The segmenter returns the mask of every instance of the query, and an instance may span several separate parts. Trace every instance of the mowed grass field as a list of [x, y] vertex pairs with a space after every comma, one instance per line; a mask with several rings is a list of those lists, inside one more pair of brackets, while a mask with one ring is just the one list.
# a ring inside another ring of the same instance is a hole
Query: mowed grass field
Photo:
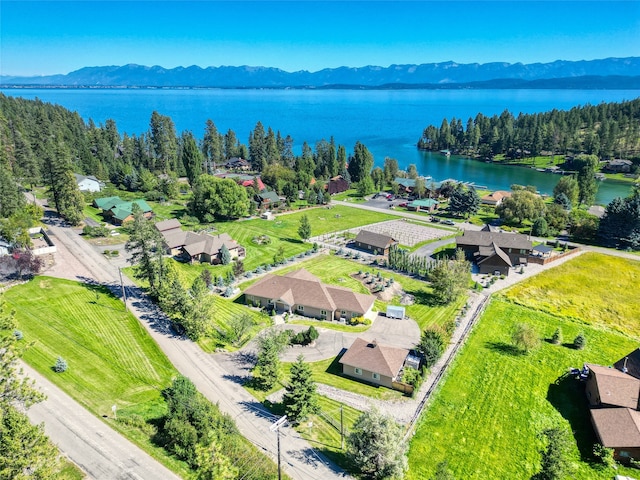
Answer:
[[574, 259], [520, 284], [513, 286], [504, 295], [511, 301], [556, 315], [575, 319], [596, 326], [615, 329], [640, 338], [640, 293], [637, 288], [640, 284], [640, 262], [595, 253], [587, 252]]
[[[610, 365], [638, 347], [631, 319], [620, 324], [614, 315], [604, 316], [597, 322], [588, 323], [564, 311], [565, 315], [547, 313], [548, 305], [545, 295], [532, 293], [529, 288], [536, 290], [560, 277], [558, 288], [564, 288], [565, 305], [581, 305], [586, 309], [598, 299], [589, 287], [605, 282], [620, 283], [618, 288], [629, 293], [638, 289], [632, 275], [619, 275], [619, 269], [635, 271], [635, 264], [619, 263], [616, 257], [584, 255], [513, 287], [503, 295], [494, 298], [457, 357], [421, 419], [410, 446], [409, 457], [410, 469], [407, 479], [430, 478], [439, 462], [446, 461], [455, 478], [474, 479], [528, 479], [540, 470], [541, 431], [557, 425], [567, 431], [570, 439], [571, 479], [611, 479], [616, 474], [638, 475], [621, 467], [616, 471], [593, 464], [592, 448], [596, 440], [591, 424], [583, 385], [566, 375], [569, 367], [580, 367], [586, 362]], [[539, 347], [527, 355], [520, 354], [511, 347], [510, 334], [515, 324], [521, 322], [532, 325], [543, 339]], [[594, 261], [614, 267], [597, 280], [583, 275], [583, 269]], [[580, 351], [568, 346], [579, 332], [585, 332], [587, 347]], [[547, 340], [558, 326], [562, 329], [565, 345], [552, 345]], [[516, 304], [515, 289], [527, 300], [527, 305]], [[609, 307], [613, 313], [621, 306], [612, 302]], [[620, 331], [625, 324], [633, 329], [626, 334]], [[626, 278], [626, 285], [619, 278]], [[541, 308], [537, 309], [536, 297]]]
[[[284, 247], [284, 257], [290, 257], [310, 249], [312, 245], [301, 242], [298, 232], [301, 217], [307, 214], [311, 227], [311, 235], [316, 236], [360, 226], [398, 218], [388, 214], [335, 205], [336, 206], [307, 209], [292, 213], [277, 215], [274, 221], [258, 219], [215, 224], [218, 231], [227, 233], [246, 249], [245, 269], [249, 271], [268, 263], [273, 263], [273, 258], [280, 246]], [[272, 242], [267, 245], [257, 245], [252, 242], [252, 238], [267, 234]]]
[[[105, 289], [66, 280], [43, 277], [37, 277], [28, 283], [11, 288], [4, 293], [8, 308], [15, 308], [18, 327], [24, 334], [24, 342], [33, 344], [24, 354], [24, 360], [57, 385], [96, 416], [112, 416], [111, 405], [117, 405], [119, 418], [138, 413], [147, 421], [164, 415], [166, 407], [161, 392], [177, 373], [169, 361], [133, 315], [125, 312], [123, 304]], [[149, 436], [118, 422], [108, 421], [109, 425], [123, 433], [131, 440], [170, 468], [186, 478], [191, 475], [187, 466], [171, 457], [151, 442]], [[63, 373], [55, 373], [52, 368], [59, 355], [66, 360], [69, 369]]]
[[[393, 278], [394, 282], [400, 284], [405, 292], [414, 296], [416, 301], [413, 305], [406, 306], [407, 315], [418, 323], [421, 329], [431, 325], [443, 325], [447, 322], [453, 320], [466, 301], [465, 297], [449, 305], [437, 306], [430, 303], [431, 288], [427, 282], [373, 266], [363, 264], [353, 260], [346, 259], [334, 254], [328, 255], [318, 255], [310, 259], [287, 266], [273, 273], [280, 275], [302, 268], [317, 276], [322, 282], [348, 288], [360, 293], [368, 293], [368, 289], [363, 285], [361, 281], [351, 276], [361, 271], [375, 275], [379, 272], [384, 279]], [[254, 279], [241, 284], [240, 287], [243, 291], [258, 280]], [[377, 301], [375, 308], [385, 311], [387, 302]], [[387, 303], [398, 305], [400, 299], [396, 296], [392, 301]]]

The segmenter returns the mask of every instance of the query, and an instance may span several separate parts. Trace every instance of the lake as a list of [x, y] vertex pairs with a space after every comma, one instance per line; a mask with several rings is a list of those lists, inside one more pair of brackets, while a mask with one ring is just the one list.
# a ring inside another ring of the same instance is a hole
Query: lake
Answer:
[[[543, 112], [553, 109], [568, 109], [580, 105], [631, 100], [640, 96], [637, 90], [344, 90], [268, 90], [176, 89], [0, 89], [5, 94], [55, 103], [77, 112], [87, 121], [91, 117], [98, 125], [111, 118], [116, 121], [120, 133], [139, 134], [147, 131], [153, 109], [172, 118], [178, 131], [191, 130], [198, 138], [202, 137], [207, 119], [212, 119], [221, 133], [232, 128], [243, 143], [247, 143], [249, 134], [258, 121], [285, 136], [291, 134], [298, 154], [304, 141], [313, 146], [319, 140], [334, 137], [336, 143], [344, 145], [350, 153], [357, 140], [364, 143], [374, 155], [376, 165], [382, 166], [385, 157], [397, 158], [401, 169], [415, 163], [420, 173], [438, 180], [453, 178], [494, 189], [508, 189], [511, 184], [535, 185], [542, 193], [550, 194], [559, 177], [522, 167], [498, 166], [454, 156], [447, 158], [441, 155], [418, 151], [415, 145], [423, 130], [429, 124], [441, 125], [442, 119], [460, 118], [465, 126], [468, 118], [481, 113], [489, 117], [507, 109], [514, 114]], [[606, 180], [600, 183], [596, 202], [606, 204], [615, 197], [628, 195], [631, 186]]]

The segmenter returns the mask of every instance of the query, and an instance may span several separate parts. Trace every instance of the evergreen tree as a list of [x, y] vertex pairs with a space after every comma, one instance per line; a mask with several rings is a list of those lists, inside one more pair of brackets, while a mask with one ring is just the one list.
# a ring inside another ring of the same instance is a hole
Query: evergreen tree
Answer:
[[370, 178], [370, 173], [372, 169], [374, 162], [373, 156], [364, 144], [358, 142], [355, 144], [353, 156], [349, 159], [348, 171], [350, 175], [350, 180], [353, 182], [359, 182], [365, 178]]
[[212, 328], [212, 316], [213, 298], [210, 294], [203, 279], [198, 276], [193, 283], [189, 291], [189, 297], [188, 308], [184, 313], [183, 328], [184, 326], [187, 335], [190, 339], [195, 341], [209, 334]]
[[13, 177], [10, 171], [0, 165], [0, 217], [6, 218], [13, 215], [24, 208], [26, 202], [24, 196], [20, 190], [19, 186]]
[[616, 198], [606, 207], [604, 216], [600, 220], [598, 231], [598, 235], [604, 244], [611, 247], [628, 248], [636, 250], [640, 248], [640, 188], [636, 187], [631, 195], [624, 199]]
[[311, 235], [311, 225], [307, 215], [303, 215], [300, 220], [298, 231], [298, 233], [302, 240], [305, 241], [309, 239]]
[[594, 155], [579, 155], [575, 161], [578, 171], [577, 181], [579, 190], [579, 194], [578, 199], [580, 204], [591, 206], [595, 198], [598, 187], [595, 175], [599, 164], [598, 157]]
[[296, 362], [291, 366], [290, 377], [283, 399], [286, 414], [288, 419], [294, 424], [298, 424], [307, 419], [310, 414], [318, 413], [319, 409], [315, 383], [312, 378], [312, 370], [304, 360], [304, 356], [301, 353], [297, 358]]
[[186, 171], [187, 177], [190, 185], [193, 185], [195, 181], [202, 173], [202, 168], [203, 160], [202, 155], [191, 132], [184, 132], [182, 136], [182, 162]]
[[569, 478], [569, 463], [567, 455], [569, 444], [566, 432], [557, 427], [544, 430], [543, 434], [547, 442], [546, 446], [542, 451], [541, 471], [533, 477], [537, 480], [559, 480]]
[[370, 411], [363, 413], [356, 421], [347, 439], [347, 455], [357, 469], [369, 478], [378, 479], [402, 478], [407, 467], [406, 450], [406, 445], [403, 439], [403, 428], [391, 418], [380, 413], [374, 406]]
[[58, 143], [50, 153], [44, 160], [44, 176], [49, 192], [52, 196], [56, 209], [60, 215], [73, 225], [77, 225], [82, 221], [83, 215], [84, 199], [78, 188], [72, 169], [70, 154], [62, 143]]
[[131, 253], [130, 263], [136, 264], [135, 276], [145, 280], [149, 283], [150, 291], [153, 296], [157, 297], [165, 269], [164, 264], [162, 245], [162, 238], [159, 232], [151, 222], [146, 219], [140, 209], [134, 207], [134, 216], [132, 232], [128, 241], [125, 246], [126, 250]]
[[177, 142], [174, 123], [170, 117], [159, 114], [157, 111], [153, 111], [151, 116], [150, 125], [150, 136], [151, 142], [155, 156], [155, 168], [166, 174], [170, 171], [177, 172]]
[[202, 151], [207, 167], [203, 173], [212, 174], [218, 165], [219, 164], [224, 162], [223, 144], [221, 136], [218, 132], [216, 126], [212, 120], [209, 119], [206, 121], [205, 132], [202, 142]]
[[480, 204], [480, 198], [475, 189], [462, 184], [463, 183], [458, 183], [450, 194], [450, 200], [449, 209], [453, 214], [460, 215], [467, 217], [475, 214], [479, 210]]
[[420, 341], [416, 347], [416, 350], [422, 354], [425, 360], [425, 365], [428, 369], [435, 364], [445, 351], [447, 341], [442, 331], [434, 328], [428, 328], [423, 331], [421, 337]]
[[231, 255], [228, 249], [225, 244], [223, 244], [220, 250], [220, 260], [223, 265], [228, 265], [231, 261]]

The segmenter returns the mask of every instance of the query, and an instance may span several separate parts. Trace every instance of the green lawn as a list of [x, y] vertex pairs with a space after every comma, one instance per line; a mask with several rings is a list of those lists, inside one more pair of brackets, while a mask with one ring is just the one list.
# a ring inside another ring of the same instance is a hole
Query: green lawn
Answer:
[[[401, 285], [405, 292], [414, 295], [416, 302], [412, 305], [406, 306], [407, 315], [418, 323], [419, 327], [423, 329], [433, 324], [442, 325], [454, 319], [466, 301], [466, 296], [447, 306], [436, 306], [430, 304], [430, 298], [431, 288], [426, 282], [384, 269], [373, 266], [367, 265], [332, 254], [333, 255], [319, 255], [307, 260], [290, 265], [278, 270], [277, 274], [282, 275], [291, 271], [303, 268], [320, 278], [322, 282], [345, 287], [361, 293], [368, 293], [367, 288], [358, 280], [350, 276], [361, 271], [376, 275], [379, 271], [384, 279], [392, 278]], [[243, 291], [258, 279], [253, 279], [241, 284], [240, 287]], [[378, 300], [374, 308], [381, 310], [386, 309], [386, 303]], [[397, 295], [389, 304], [399, 305], [399, 299]]]
[[[590, 422], [584, 389], [577, 381], [565, 375], [569, 367], [581, 367], [584, 361], [609, 365], [637, 347], [637, 326], [638, 299], [632, 294], [639, 284], [640, 263], [588, 253], [514, 286], [501, 295], [496, 295], [456, 359], [420, 422], [410, 448], [410, 479], [426, 478], [433, 473], [437, 464], [446, 459], [456, 478], [482, 479], [487, 478], [529, 478], [539, 470], [541, 440], [538, 435], [546, 428], [558, 425], [572, 432], [570, 457], [573, 467], [572, 479], [611, 479], [615, 472], [593, 466], [591, 453], [595, 437]], [[510, 343], [510, 332], [517, 321], [532, 324], [543, 339], [549, 339], [557, 326], [563, 330], [565, 346], [556, 346], [545, 341], [532, 353], [523, 356], [514, 351]], [[580, 352], [567, 346], [581, 330], [587, 337], [587, 347]], [[473, 451], [473, 462], [468, 456]], [[616, 473], [624, 474], [622, 467]]]
[[587, 252], [572, 260], [530, 279], [526, 282], [515, 285], [504, 293], [509, 300], [553, 314], [580, 320], [590, 325], [611, 327], [640, 338], [640, 325], [638, 321], [640, 309], [640, 297], [637, 288], [640, 283], [640, 262], [611, 256]]
[[[53, 382], [98, 417], [111, 416], [111, 405], [117, 404], [119, 418], [137, 414], [149, 421], [163, 416], [166, 408], [161, 393], [177, 373], [171, 364], [135, 317], [124, 311], [123, 304], [104, 288], [48, 277], [37, 277], [28, 283], [9, 289], [4, 295], [9, 307], [15, 308], [18, 327], [24, 334], [25, 342], [35, 342], [24, 354], [24, 360]], [[150, 437], [139, 430], [107, 419], [110, 426], [118, 430], [171, 469], [188, 478], [191, 474], [185, 463], [177, 461], [151, 442]], [[52, 369], [58, 355], [66, 360], [69, 369], [60, 375]]]
[[[234, 315], [247, 314], [252, 317], [254, 325], [245, 336], [245, 341], [247, 341], [260, 331], [271, 324], [269, 317], [262, 313], [247, 307], [241, 300], [245, 297], [225, 298], [218, 295], [213, 295], [213, 304], [211, 310], [211, 315], [215, 328], [222, 330], [226, 329], [229, 321]], [[172, 259], [167, 259], [176, 267], [181, 283], [185, 288], [189, 288], [195, 278], [206, 268], [210, 268], [214, 279], [221, 271], [207, 265], [201, 264], [192, 265], [179, 262]], [[230, 351], [238, 349], [229, 344], [221, 337], [215, 334], [211, 336], [202, 338], [197, 342], [205, 352], [213, 352], [218, 348], [224, 348]], [[135, 267], [126, 267], [122, 271], [144, 289], [149, 286], [146, 282], [134, 276]]]
[[[273, 262], [273, 258], [280, 246], [284, 247], [284, 257], [291, 257], [310, 249], [311, 245], [301, 241], [297, 232], [302, 215], [308, 215], [312, 230], [312, 236], [320, 235], [396, 218], [391, 215], [335, 205], [328, 208], [316, 208], [288, 214], [277, 215], [275, 220], [270, 220], [255, 219], [214, 224], [219, 231], [227, 233], [246, 249], [245, 270], [252, 270], [261, 265]], [[257, 245], [251, 240], [261, 235], [268, 235], [271, 241], [269, 245]]]

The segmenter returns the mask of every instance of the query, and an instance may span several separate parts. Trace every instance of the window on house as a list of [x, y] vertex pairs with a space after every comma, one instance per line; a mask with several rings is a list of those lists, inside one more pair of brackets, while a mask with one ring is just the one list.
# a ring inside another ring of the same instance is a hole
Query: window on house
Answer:
[[326, 310], [321, 310], [321, 316], [326, 317], [327, 313]]
[[304, 311], [304, 306], [302, 305], [298, 305], [297, 308], [298, 311]]
[[360, 375], [362, 375], [362, 369], [355, 367], [354, 370], [355, 374]]
[[272, 305], [276, 302], [272, 299], [269, 299], [268, 302], [269, 305]]
[[252, 302], [254, 300], [252, 295], [247, 295], [247, 301]]
[[378, 380], [380, 379], [380, 375], [377, 373], [372, 373], [372, 377], [374, 380]]

